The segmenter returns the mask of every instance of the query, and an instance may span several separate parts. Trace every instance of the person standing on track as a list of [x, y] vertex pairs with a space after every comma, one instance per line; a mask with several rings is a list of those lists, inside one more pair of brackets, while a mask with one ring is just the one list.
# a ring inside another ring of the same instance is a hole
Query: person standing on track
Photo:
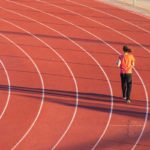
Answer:
[[117, 66], [120, 67], [120, 75], [121, 79], [122, 95], [124, 100], [128, 103], [132, 102], [131, 101], [130, 97], [131, 93], [132, 85], [132, 70], [135, 64], [135, 59], [133, 55], [132, 56], [132, 51], [129, 47], [125, 45], [124, 47], [123, 45], [123, 50], [124, 54], [120, 55], [117, 61]]

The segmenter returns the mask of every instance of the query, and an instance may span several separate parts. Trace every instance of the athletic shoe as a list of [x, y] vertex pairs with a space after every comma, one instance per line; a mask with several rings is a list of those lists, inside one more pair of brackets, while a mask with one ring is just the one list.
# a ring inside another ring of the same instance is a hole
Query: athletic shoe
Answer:
[[126, 100], [127, 103], [131, 103], [131, 100], [129, 99]]

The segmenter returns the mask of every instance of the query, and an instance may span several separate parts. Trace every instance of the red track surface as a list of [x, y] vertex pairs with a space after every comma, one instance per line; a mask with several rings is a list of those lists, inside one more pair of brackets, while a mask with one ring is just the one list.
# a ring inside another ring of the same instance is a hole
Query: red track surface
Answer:
[[[150, 146], [150, 125], [149, 116], [150, 78], [150, 41], [150, 20], [132, 13], [101, 3], [95, 1], [85, 0], [67, 1], [63, 0], [31, 1], [24, 0], [6, 1], [0, 1], [0, 11], [1, 17], [0, 22], [1, 26], [0, 33], [0, 47], [1, 51], [0, 56], [1, 62], [0, 71], [1, 75], [0, 82], [0, 95], [1, 99], [0, 104], [0, 150], [7, 150], [13, 149], [24, 150], [47, 150], [51, 149], [70, 150], [88, 150], [92, 149], [105, 150], [126, 150], [131, 149], [144, 150], [148, 150]], [[129, 104], [124, 103], [121, 98], [119, 71], [115, 64], [118, 54], [122, 52], [122, 46], [125, 44], [129, 45], [134, 51], [136, 59], [136, 69], [133, 74], [133, 87], [132, 96], [133, 102]]]

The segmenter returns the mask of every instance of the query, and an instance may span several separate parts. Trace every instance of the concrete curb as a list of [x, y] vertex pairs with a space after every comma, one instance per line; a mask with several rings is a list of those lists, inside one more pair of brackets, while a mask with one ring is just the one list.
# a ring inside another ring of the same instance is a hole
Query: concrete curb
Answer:
[[113, 5], [123, 9], [128, 10], [132, 12], [134, 12], [140, 15], [140, 14], [145, 16], [149, 18], [150, 20], [150, 0], [136, 0], [136, 5], [133, 5], [133, 0], [104, 0], [106, 1], [102, 0], [94, 0], [97, 1]]

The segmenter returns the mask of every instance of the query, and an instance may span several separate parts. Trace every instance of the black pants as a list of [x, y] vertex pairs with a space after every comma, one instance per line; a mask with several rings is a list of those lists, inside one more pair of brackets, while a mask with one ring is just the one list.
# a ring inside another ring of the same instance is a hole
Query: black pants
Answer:
[[121, 74], [120, 77], [121, 75], [121, 80], [122, 92], [122, 96], [128, 98], [126, 99], [130, 99], [131, 90], [132, 86], [132, 74]]

